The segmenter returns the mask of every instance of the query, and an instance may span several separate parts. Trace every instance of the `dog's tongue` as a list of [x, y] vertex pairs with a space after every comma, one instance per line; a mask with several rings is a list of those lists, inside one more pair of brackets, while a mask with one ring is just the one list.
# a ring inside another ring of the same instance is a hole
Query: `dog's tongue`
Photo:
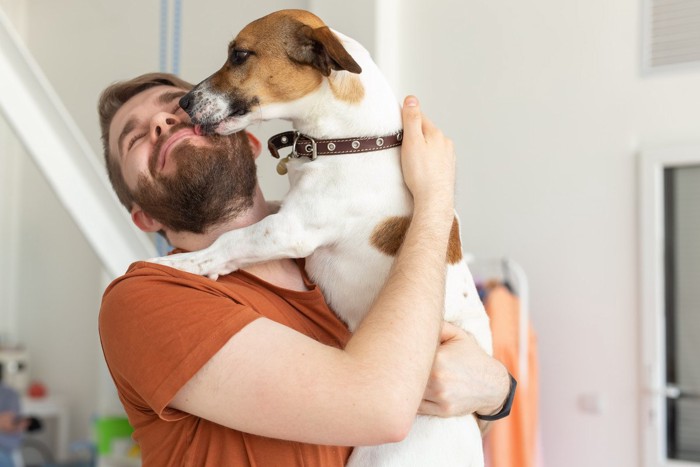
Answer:
[[201, 125], [197, 124], [195, 125], [194, 126], [194, 133], [199, 136], [204, 135], [205, 133], [203, 130]]

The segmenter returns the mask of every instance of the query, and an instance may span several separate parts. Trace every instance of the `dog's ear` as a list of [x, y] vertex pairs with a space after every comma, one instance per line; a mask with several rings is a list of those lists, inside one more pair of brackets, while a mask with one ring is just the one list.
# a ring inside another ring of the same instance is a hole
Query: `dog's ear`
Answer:
[[287, 52], [290, 58], [299, 63], [314, 66], [325, 76], [329, 76], [332, 70], [344, 70], [354, 73], [361, 73], [362, 69], [345, 49], [340, 41], [327, 26], [314, 29], [306, 25], [301, 25], [297, 32], [296, 42], [289, 44]]

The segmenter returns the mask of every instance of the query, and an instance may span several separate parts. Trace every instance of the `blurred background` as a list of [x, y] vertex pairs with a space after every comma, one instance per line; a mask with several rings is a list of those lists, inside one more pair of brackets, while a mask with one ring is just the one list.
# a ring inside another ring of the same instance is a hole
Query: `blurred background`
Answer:
[[[224, 64], [227, 44], [245, 24], [278, 8], [303, 8], [315, 12], [332, 27], [361, 41], [371, 52], [400, 97], [417, 94], [427, 115], [455, 142], [458, 154], [458, 209], [463, 225], [463, 246], [474, 257], [474, 268], [512, 285], [533, 336], [528, 347], [529, 375], [525, 378], [535, 395], [530, 420], [536, 460], [531, 464], [551, 467], [700, 465], [700, 369], [693, 362], [700, 330], [700, 192], [700, 1], [696, 0], [458, 0], [258, 0], [254, 2], [207, 0], [0, 0], [4, 21], [1, 49], [6, 69], [0, 68], [0, 340], [9, 364], [22, 366], [20, 381], [10, 382], [25, 392], [32, 384], [47, 396], [24, 399], [45, 414], [55, 456], [67, 460], [93, 436], [96, 422], [121, 412], [101, 357], [96, 318], [103, 288], [133, 260], [156, 251], [132, 230], [104, 183], [96, 104], [99, 93], [110, 83], [155, 70], [170, 71], [197, 83]], [[258, 165], [261, 183], [270, 200], [283, 197], [288, 185], [274, 170], [275, 160], [263, 154]], [[249, 129], [262, 140], [289, 127], [286, 122], [270, 122]], [[25, 89], [38, 99], [32, 108], [16, 90]], [[93, 206], [87, 194], [99, 192], [100, 206]]]

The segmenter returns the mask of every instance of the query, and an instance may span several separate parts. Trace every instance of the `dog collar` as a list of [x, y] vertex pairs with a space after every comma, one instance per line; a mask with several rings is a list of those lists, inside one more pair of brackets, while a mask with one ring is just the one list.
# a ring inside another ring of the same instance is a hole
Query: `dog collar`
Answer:
[[402, 145], [403, 130], [393, 134], [381, 136], [318, 140], [297, 131], [288, 131], [275, 135], [268, 140], [268, 148], [272, 156], [278, 159], [280, 158], [279, 150], [291, 146], [293, 151], [278, 164], [277, 170], [282, 175], [286, 173], [286, 163], [289, 158], [309, 157], [313, 161], [319, 156], [351, 154], [378, 151]]

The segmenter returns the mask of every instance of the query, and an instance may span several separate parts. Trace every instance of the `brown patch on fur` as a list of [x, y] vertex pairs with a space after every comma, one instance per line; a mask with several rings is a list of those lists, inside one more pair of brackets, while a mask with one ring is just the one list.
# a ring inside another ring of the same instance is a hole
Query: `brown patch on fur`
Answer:
[[448, 246], [447, 255], [447, 262], [450, 264], [455, 264], [462, 259], [462, 251], [459, 228], [459, 225], [456, 217], [455, 217], [452, 224]]
[[[233, 95], [237, 98], [244, 101], [255, 99], [259, 104], [264, 105], [276, 102], [293, 101], [311, 93], [319, 87], [323, 78], [317, 71], [309, 67], [302, 67], [290, 61], [278, 44], [268, 44], [264, 43], [256, 45], [255, 57], [250, 58], [249, 62], [255, 62], [255, 66], [246, 65], [234, 67], [228, 62], [216, 73], [212, 77], [210, 83], [213, 89], [225, 95]], [[237, 39], [235, 48], [247, 49], [244, 45], [239, 47]]]
[[351, 104], [358, 104], [363, 100], [365, 91], [361, 81], [357, 75], [347, 75], [341, 78], [339, 77], [330, 80], [330, 86], [334, 95], [338, 100], [347, 102]]
[[[410, 224], [410, 217], [401, 217], [397, 216], [388, 218], [376, 226], [370, 238], [370, 243], [381, 252], [390, 256], [396, 256], [400, 247], [405, 239], [406, 232]], [[455, 264], [462, 259], [462, 254], [461, 243], [459, 233], [459, 225], [456, 218], [454, 218], [451, 229], [446, 257], [447, 264]]]
[[390, 217], [375, 227], [370, 239], [371, 244], [380, 251], [390, 256], [396, 256], [400, 247], [404, 240], [406, 232], [410, 223], [410, 217]]
[[[233, 50], [248, 51], [252, 53], [245, 63], [234, 65], [228, 60], [209, 80], [212, 90], [226, 96], [233, 101], [262, 105], [296, 100], [315, 91], [329, 73], [340, 65], [359, 73], [359, 67], [344, 49], [340, 41], [325, 25], [321, 19], [309, 12], [301, 10], [282, 10], [258, 19], [245, 26], [229, 45], [229, 57]], [[353, 79], [333, 90], [337, 97], [352, 102], [362, 98], [364, 91]], [[323, 42], [326, 50], [325, 54], [318, 51], [314, 40]]]

